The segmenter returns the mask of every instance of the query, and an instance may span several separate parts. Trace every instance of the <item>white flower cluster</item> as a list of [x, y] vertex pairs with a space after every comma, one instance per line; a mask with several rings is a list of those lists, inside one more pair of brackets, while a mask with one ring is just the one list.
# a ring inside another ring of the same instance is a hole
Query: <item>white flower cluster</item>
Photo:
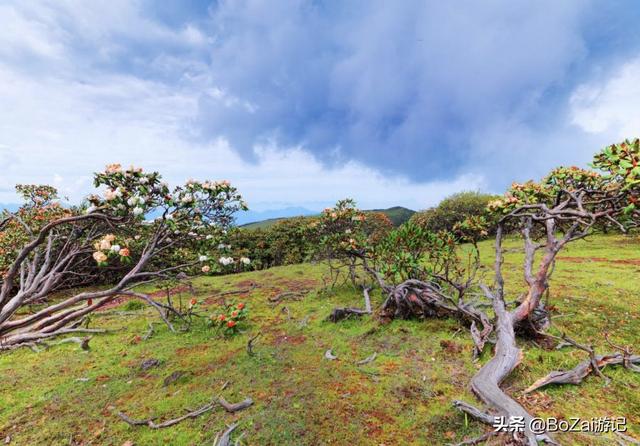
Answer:
[[105, 198], [107, 201], [111, 201], [117, 198], [123, 197], [122, 196], [122, 189], [117, 187], [114, 191], [113, 189], [107, 188], [105, 192]]
[[234, 263], [234, 259], [231, 257], [221, 257], [218, 262], [224, 266], [227, 266]]
[[199, 261], [202, 262], [204, 262], [208, 260], [208, 257], [205, 255], [200, 255], [199, 257]]
[[249, 258], [245, 257], [241, 257], [239, 261], [245, 265], [249, 265], [251, 262], [251, 260]]

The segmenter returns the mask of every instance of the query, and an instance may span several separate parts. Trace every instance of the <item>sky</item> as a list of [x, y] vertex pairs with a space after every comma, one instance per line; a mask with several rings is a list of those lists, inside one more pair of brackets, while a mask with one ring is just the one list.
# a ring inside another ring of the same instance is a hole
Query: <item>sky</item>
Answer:
[[501, 193], [511, 182], [538, 179], [556, 165], [585, 165], [601, 146], [640, 135], [640, 8], [638, 1], [524, 1], [500, 0], [447, 2], [427, 0], [382, 1], [262, 0], [205, 1], [185, 0], [55, 0], [1, 1], [0, 7], [0, 204], [18, 201], [12, 189], [16, 183], [50, 183], [75, 202], [92, 191], [91, 174], [113, 161], [159, 171], [174, 185], [189, 179], [228, 179], [239, 188], [253, 210], [264, 211], [295, 206], [317, 211], [343, 197], [354, 197], [363, 209], [400, 205], [419, 210], [433, 205], [445, 196], [465, 189]]

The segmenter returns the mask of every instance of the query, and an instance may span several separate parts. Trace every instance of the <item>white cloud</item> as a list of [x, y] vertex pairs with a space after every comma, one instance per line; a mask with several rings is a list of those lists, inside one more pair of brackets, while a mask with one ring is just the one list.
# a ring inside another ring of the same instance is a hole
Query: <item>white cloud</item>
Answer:
[[586, 132], [601, 135], [605, 135], [613, 142], [627, 138], [640, 136], [640, 109], [638, 105], [640, 101], [640, 57], [625, 63], [611, 71], [607, 78], [579, 86], [571, 96], [572, 122]]
[[[351, 162], [337, 169], [328, 169], [302, 149], [277, 150], [273, 147], [257, 147], [257, 164], [243, 161], [222, 138], [209, 144], [192, 142], [184, 128], [195, 112], [197, 94], [188, 90], [176, 90], [157, 83], [128, 76], [103, 76], [88, 83], [56, 78], [31, 80], [0, 64], [0, 84], [11, 86], [0, 91], [0, 102], [7, 105], [0, 110], [0, 139], [3, 159], [12, 160], [5, 167], [1, 189], [8, 189], [12, 183], [37, 182], [54, 184], [66, 195], [77, 200], [91, 191], [90, 173], [112, 162], [139, 165], [162, 172], [172, 183], [181, 182], [190, 177], [233, 180], [253, 207], [259, 210], [299, 204], [316, 210], [344, 196], [353, 196], [365, 207], [389, 206], [399, 204], [420, 208], [432, 204], [452, 191], [483, 188], [482, 177], [465, 176], [452, 180], [417, 185], [401, 178], [389, 178], [359, 163]], [[0, 202], [15, 202], [13, 193], [0, 191]]]
[[[255, 163], [244, 161], [222, 137], [206, 144], [191, 137], [191, 124], [197, 114], [198, 102], [207, 91], [228, 107], [242, 107], [251, 111], [255, 105], [234, 97], [216, 86], [200, 60], [160, 51], [150, 62], [159, 73], [180, 75], [169, 82], [116, 70], [97, 69], [77, 51], [78, 35], [95, 62], [108, 61], [125, 51], [114, 35], [152, 43], [160, 49], [167, 41], [198, 48], [207, 42], [206, 36], [195, 26], [188, 25], [176, 31], [150, 21], [130, 2], [106, 4], [66, 1], [38, 2], [0, 6], [0, 22], [11, 22], [13, 36], [0, 36], [0, 55], [12, 56], [0, 60], [0, 160], [4, 171], [0, 179], [0, 202], [16, 202], [11, 189], [15, 183], [45, 183], [57, 185], [63, 195], [77, 201], [92, 190], [91, 173], [112, 162], [137, 165], [162, 172], [167, 180], [176, 184], [192, 177], [230, 180], [237, 185], [252, 207], [257, 210], [297, 205], [318, 209], [346, 196], [355, 197], [363, 207], [402, 205], [418, 208], [433, 204], [446, 195], [459, 190], [483, 188], [484, 182], [481, 176], [467, 175], [450, 180], [416, 184], [400, 177], [385, 177], [375, 170], [353, 161], [331, 170], [300, 148], [257, 147]], [[20, 59], [28, 56], [38, 65], [34, 67]]]

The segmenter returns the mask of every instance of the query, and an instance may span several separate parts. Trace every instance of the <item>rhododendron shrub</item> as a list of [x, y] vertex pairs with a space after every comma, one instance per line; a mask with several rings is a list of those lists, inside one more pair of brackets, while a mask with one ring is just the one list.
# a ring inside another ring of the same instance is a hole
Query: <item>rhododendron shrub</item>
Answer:
[[[388, 235], [372, 247], [370, 256], [372, 265], [382, 276], [387, 284], [395, 285], [410, 279], [437, 281], [442, 286], [465, 283], [477, 273], [479, 266], [479, 252], [476, 241], [486, 236], [487, 224], [481, 217], [470, 217], [454, 226], [455, 232], [444, 231], [430, 232], [411, 220], [388, 233]], [[467, 245], [461, 245], [460, 241], [469, 241]]]
[[608, 146], [595, 156], [592, 166], [602, 171], [605, 179], [605, 187], [610, 195], [616, 194], [619, 200], [616, 205], [621, 206], [623, 211], [618, 220], [626, 229], [637, 228], [640, 222], [640, 139], [636, 138], [632, 140], [626, 140], [620, 143]]
[[2, 225], [0, 233], [0, 273], [4, 274], [15, 259], [18, 252], [30, 239], [31, 233], [39, 231], [47, 224], [57, 219], [73, 215], [74, 210], [62, 207], [58, 200], [58, 192], [54, 187], [43, 185], [16, 185], [16, 191], [25, 202], [14, 214], [4, 211], [0, 215], [0, 221]]
[[[345, 280], [350, 280], [354, 287], [358, 282], [357, 267], [367, 250], [367, 237], [364, 231], [365, 214], [357, 208], [354, 199], [345, 199], [337, 202], [333, 208], [327, 208], [323, 210], [320, 219], [314, 227], [317, 232], [317, 243], [314, 255], [317, 259], [325, 261], [329, 268], [329, 278], [331, 286], [335, 286], [340, 278], [344, 276]], [[343, 275], [344, 271], [348, 273]]]
[[[7, 348], [80, 329], [74, 326], [78, 320], [122, 294], [145, 298], [134, 290], [136, 285], [170, 278], [185, 270], [201, 272], [213, 267], [217, 259], [207, 256], [221, 241], [232, 222], [234, 213], [247, 207], [236, 189], [226, 181], [189, 181], [184, 185], [170, 189], [157, 172], [148, 173], [138, 168], [124, 169], [115, 163], [93, 177], [99, 192], [90, 196], [83, 212], [61, 210], [55, 205], [45, 219], [34, 218], [31, 224], [25, 222], [20, 213], [6, 214], [1, 223], [2, 239], [6, 237], [7, 230], [15, 227], [16, 222], [25, 228], [24, 239], [17, 243], [18, 248], [9, 260], [2, 281], [0, 296], [0, 344]], [[26, 315], [19, 309], [45, 298], [69, 277], [83, 275], [88, 262], [95, 268], [106, 270], [117, 268], [122, 272], [115, 283], [103, 290], [82, 292]], [[44, 189], [44, 194], [29, 191], [28, 196], [47, 204], [55, 195]]]
[[248, 311], [245, 303], [241, 302], [240, 303], [227, 305], [222, 312], [212, 314], [209, 319], [212, 326], [217, 328], [222, 331], [226, 335], [233, 335], [238, 333], [242, 327], [243, 323], [248, 317]]

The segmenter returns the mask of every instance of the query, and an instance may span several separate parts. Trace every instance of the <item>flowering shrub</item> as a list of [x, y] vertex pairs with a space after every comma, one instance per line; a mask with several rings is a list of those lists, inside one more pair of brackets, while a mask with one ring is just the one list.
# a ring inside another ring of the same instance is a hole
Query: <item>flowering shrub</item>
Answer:
[[125, 241], [121, 242], [122, 245], [116, 242], [116, 236], [113, 234], [107, 234], [99, 240], [95, 242], [93, 246], [95, 250], [92, 256], [99, 266], [106, 266], [110, 257], [113, 258], [117, 258], [120, 262], [125, 264], [131, 262], [129, 248], [123, 245], [127, 242]]
[[[184, 185], [170, 189], [157, 172], [147, 172], [135, 167], [124, 169], [117, 163], [94, 175], [94, 185], [101, 191], [89, 197], [87, 206], [66, 209], [57, 204], [55, 189], [45, 186], [18, 186], [27, 202], [17, 213], [5, 213], [0, 221], [0, 245], [6, 270], [0, 281], [0, 333], [6, 346], [30, 338], [47, 337], [124, 293], [131, 293], [137, 283], [170, 279], [185, 271], [207, 272], [217, 265], [218, 257], [207, 256], [225, 237], [236, 211], [247, 208], [239, 193], [228, 181], [189, 181]], [[96, 277], [95, 270], [116, 271], [117, 275], [107, 288], [92, 292], [82, 292], [27, 316], [17, 316], [22, 306], [45, 299], [52, 290], [67, 286], [77, 280], [91, 280]], [[150, 215], [157, 216], [154, 220], [145, 220]], [[49, 317], [54, 310], [56, 318]]]
[[423, 211], [416, 212], [411, 218], [412, 221], [430, 232], [449, 231], [453, 231], [456, 224], [460, 223], [467, 218], [483, 218], [487, 220], [488, 224], [488, 231], [487, 235], [491, 234], [494, 229], [496, 221], [487, 210], [488, 203], [500, 197], [476, 192], [468, 191], [454, 194], [445, 198], [436, 206]]
[[16, 257], [16, 253], [29, 241], [32, 233], [39, 231], [46, 225], [55, 220], [73, 215], [75, 210], [62, 207], [58, 201], [58, 193], [54, 187], [43, 185], [17, 185], [16, 190], [25, 202], [13, 216], [4, 210], [0, 215], [0, 263], [0, 274], [4, 274]]
[[628, 226], [637, 226], [640, 219], [640, 139], [637, 138], [632, 140], [626, 140], [620, 143], [608, 146], [599, 153], [595, 155], [592, 166], [604, 172], [605, 186], [610, 192], [619, 191], [621, 203], [624, 207], [624, 213], [627, 217], [623, 222]]
[[224, 335], [233, 335], [238, 333], [242, 322], [248, 317], [248, 312], [245, 303], [241, 302], [237, 304], [226, 306], [222, 312], [218, 314], [212, 314], [210, 317], [210, 321], [211, 325], [223, 331]]

